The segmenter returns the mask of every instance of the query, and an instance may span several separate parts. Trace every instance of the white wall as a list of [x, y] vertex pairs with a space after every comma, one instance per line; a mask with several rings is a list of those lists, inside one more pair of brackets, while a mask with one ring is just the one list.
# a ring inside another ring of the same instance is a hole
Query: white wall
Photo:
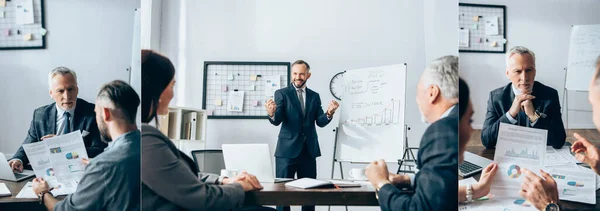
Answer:
[[45, 1], [45, 26], [48, 31], [46, 39], [47, 48], [42, 50], [22, 50], [0, 51], [0, 98], [4, 100], [0, 112], [0, 119], [4, 120], [0, 132], [0, 152], [11, 154], [15, 152], [22, 143], [27, 133], [34, 109], [53, 102], [48, 93], [47, 73], [57, 66], [66, 66], [78, 72], [79, 92], [79, 97], [91, 102], [95, 99], [97, 92], [101, 85], [115, 79], [127, 81], [129, 77], [127, 70], [132, 64], [132, 46], [134, 9], [140, 7], [139, 0], [116, 1], [118, 0], [102, 1], [59, 0], [61, 1]]
[[[414, 88], [427, 61], [448, 54], [458, 55], [456, 28], [459, 21], [442, 22], [457, 17], [457, 3], [426, 1], [425, 5], [419, 1], [304, 1], [300, 2], [284, 1], [163, 1], [162, 8], [160, 51], [171, 58], [177, 69], [176, 95], [172, 105], [202, 108], [203, 61], [283, 61], [288, 62], [304, 58], [311, 66], [312, 76], [307, 86], [321, 94], [322, 103], [334, 99], [329, 92], [328, 85], [332, 76], [342, 70], [402, 63], [408, 63], [406, 122], [412, 129], [408, 134], [411, 146], [417, 146], [426, 126], [420, 122], [420, 116], [416, 105]], [[208, 120], [207, 148], [218, 148], [225, 143], [269, 143], [274, 153], [279, 129], [265, 120]], [[337, 113], [330, 125], [317, 129], [322, 155], [318, 160], [318, 177], [327, 178], [331, 172], [334, 134], [332, 130], [336, 127], [338, 119]], [[343, 167], [346, 175], [352, 165], [348, 165]], [[389, 168], [395, 172], [397, 165], [392, 164]], [[440, 45], [427, 45], [426, 42], [436, 42]], [[424, 19], [424, 13], [432, 16]], [[336, 176], [340, 172], [336, 165]], [[398, 151], [399, 158], [403, 152]]]
[[458, 7], [457, 1], [453, 0], [452, 1], [444, 0], [446, 1], [434, 0], [423, 0], [424, 8], [424, 25], [425, 47], [425, 61], [431, 61], [442, 56], [449, 55], [458, 55], [458, 50], [457, 46], [458, 34], [454, 32], [458, 26], [458, 18], [456, 18]]
[[[566, 106], [562, 103], [565, 73], [564, 69], [567, 65], [567, 60], [571, 25], [594, 24], [600, 23], [600, 2], [593, 0], [572, 0], [568, 1], [560, 0], [517, 1], [489, 0], [460, 0], [461, 3], [469, 3], [506, 5], [507, 37], [507, 50], [511, 47], [518, 45], [526, 46], [535, 52], [537, 73], [536, 80], [556, 89], [559, 93], [562, 107]], [[480, 129], [485, 117], [485, 112], [490, 91], [501, 86], [505, 86], [509, 81], [505, 74], [505, 54], [468, 53], [460, 53], [460, 74], [468, 83], [471, 89], [471, 96], [475, 110], [473, 126]], [[569, 128], [594, 128], [589, 112], [569, 112]], [[591, 110], [586, 93], [569, 92], [569, 109], [580, 109]], [[563, 113], [563, 119], [566, 125], [565, 113]]]

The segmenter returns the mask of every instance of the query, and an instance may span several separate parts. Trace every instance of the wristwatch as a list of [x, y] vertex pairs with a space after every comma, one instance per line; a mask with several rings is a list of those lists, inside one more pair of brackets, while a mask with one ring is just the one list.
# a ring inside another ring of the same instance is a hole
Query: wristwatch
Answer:
[[546, 211], [560, 211], [560, 207], [557, 205], [559, 204], [557, 204], [552, 201], [546, 205], [545, 210]]
[[473, 192], [471, 184], [467, 184], [466, 195], [467, 201], [465, 202], [470, 203], [472, 202]]
[[45, 194], [49, 194], [53, 196], [51, 192], [49, 190], [45, 190], [41, 192], [38, 195], [38, 199], [40, 204], [44, 204], [43, 199], [44, 201], [44, 196]]
[[533, 117], [530, 117], [530, 122], [536, 122], [541, 116], [537, 110], [536, 110]]

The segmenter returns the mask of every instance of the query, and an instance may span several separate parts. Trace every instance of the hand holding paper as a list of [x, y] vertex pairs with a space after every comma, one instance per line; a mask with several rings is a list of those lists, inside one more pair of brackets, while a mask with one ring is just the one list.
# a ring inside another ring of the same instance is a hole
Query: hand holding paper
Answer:
[[492, 163], [487, 166], [487, 167], [483, 169], [478, 183], [473, 185], [473, 192], [474, 190], [473, 197], [475, 199], [480, 198], [488, 194], [490, 191], [493, 180], [494, 177], [498, 169], [498, 164], [496, 163]]
[[49, 134], [47, 135], [46, 135], [40, 138], [41, 141], [45, 141], [43, 140], [47, 139], [57, 136], [54, 134]]

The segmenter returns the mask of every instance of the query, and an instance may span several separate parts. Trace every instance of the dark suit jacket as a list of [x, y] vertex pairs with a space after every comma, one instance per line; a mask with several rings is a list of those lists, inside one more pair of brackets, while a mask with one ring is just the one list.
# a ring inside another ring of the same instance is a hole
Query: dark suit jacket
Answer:
[[[74, 113], [72, 124], [73, 124], [73, 130], [87, 131], [89, 134], [83, 137], [84, 143], [88, 156], [92, 158], [103, 152], [108, 145], [102, 141], [101, 141], [94, 110], [95, 105], [87, 102], [82, 99], [77, 99], [76, 106]], [[27, 136], [22, 144], [27, 144], [40, 141], [41, 137], [50, 134], [57, 134], [57, 130], [56, 121], [57, 117], [56, 103], [51, 103], [51, 104], [37, 108], [34, 112], [33, 116]], [[21, 146], [13, 157], [22, 160], [24, 166], [30, 163], [29, 161], [22, 146]]]
[[320, 127], [324, 127], [332, 120], [328, 119], [321, 106], [321, 102], [319, 94], [307, 88], [306, 89], [305, 109], [306, 113], [304, 116], [302, 112], [296, 89], [293, 85], [277, 90], [274, 95], [276, 106], [276, 111], [273, 119], [269, 118], [269, 121], [276, 126], [283, 123], [281, 127], [276, 148], [275, 157], [292, 158], [298, 157], [306, 140], [308, 151], [312, 157], [319, 157], [321, 154], [316, 131], [315, 124]]
[[154, 127], [146, 124], [142, 125], [142, 210], [229, 210], [242, 207], [245, 197], [245, 192], [241, 185], [237, 183], [225, 185], [218, 185], [218, 175], [204, 174], [197, 175], [198, 170], [193, 161], [187, 156], [177, 149], [171, 140]]
[[[552, 146], [557, 149], [561, 148], [565, 144], [566, 135], [562, 119], [561, 108], [559, 102], [558, 92], [554, 89], [536, 81], [534, 84], [532, 94], [535, 98], [532, 102], [534, 107], [537, 111], [546, 115], [546, 117], [540, 117], [534, 125], [533, 128], [545, 129], [548, 130], [547, 145]], [[486, 115], [481, 135], [482, 144], [488, 148], [492, 149], [496, 146], [499, 127], [500, 123], [512, 124], [506, 116], [506, 114], [512, 105], [515, 95], [512, 90], [512, 82], [507, 85], [499, 88], [490, 92]], [[528, 117], [523, 117], [527, 121], [519, 123], [523, 126], [530, 126]], [[518, 116], [514, 119], [518, 119]]]
[[414, 195], [403, 193], [397, 188], [391, 184], [385, 185], [379, 190], [379, 203], [382, 211], [415, 210], [458, 210], [457, 198], [458, 188], [457, 182], [458, 178], [458, 106], [455, 106], [448, 116], [437, 121], [430, 125], [426, 130], [421, 140], [417, 156], [417, 165], [419, 172], [415, 175], [415, 179], [413, 183], [414, 189]]

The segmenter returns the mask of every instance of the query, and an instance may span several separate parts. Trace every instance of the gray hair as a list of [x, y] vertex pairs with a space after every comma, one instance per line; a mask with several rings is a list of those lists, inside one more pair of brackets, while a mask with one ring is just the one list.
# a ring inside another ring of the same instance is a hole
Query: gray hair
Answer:
[[458, 84], [459, 80], [458, 67], [458, 56], [447, 56], [441, 57], [431, 62], [425, 69], [423, 82], [426, 87], [431, 85], [435, 85], [439, 87], [441, 91], [443, 97], [449, 100], [457, 100], [459, 96]]
[[52, 88], [52, 80], [56, 75], [60, 75], [71, 74], [74, 78], [77, 84], [77, 76], [75, 72], [75, 71], [63, 66], [61, 66], [52, 70], [48, 75], [48, 81], [50, 91]]
[[535, 67], [535, 56], [534, 52], [523, 46], [515, 46], [508, 51], [506, 55], [506, 64], [508, 67], [510, 57], [514, 55], [515, 54], [523, 55], [525, 54], [529, 54], [533, 59], [534, 65]]

